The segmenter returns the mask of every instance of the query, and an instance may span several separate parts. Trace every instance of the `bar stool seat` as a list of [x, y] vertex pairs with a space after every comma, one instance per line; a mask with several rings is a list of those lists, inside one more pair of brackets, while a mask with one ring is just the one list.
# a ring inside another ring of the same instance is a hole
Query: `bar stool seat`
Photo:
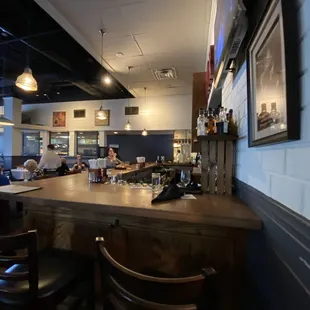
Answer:
[[[49, 249], [40, 253], [35, 257], [28, 250], [28, 255], [10, 256], [0, 256], [0, 262], [12, 265], [2, 273], [0, 271], [0, 309], [1, 303], [8, 306], [21, 307], [21, 308], [28, 307], [39, 306], [43, 309], [46, 304], [51, 309], [51, 305], [58, 305], [80, 285], [84, 282], [87, 289], [87, 293], [84, 299], [93, 298], [93, 282], [92, 284], [93, 265], [85, 258], [69, 251], [53, 249]], [[1, 239], [8, 238], [14, 238], [14, 236], [9, 236], [0, 238], [0, 249], [1, 247]]]

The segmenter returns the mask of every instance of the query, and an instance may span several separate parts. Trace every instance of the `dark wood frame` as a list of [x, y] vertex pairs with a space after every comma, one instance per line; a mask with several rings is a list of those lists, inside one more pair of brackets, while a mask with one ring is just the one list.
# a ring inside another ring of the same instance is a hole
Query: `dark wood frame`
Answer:
[[[300, 55], [298, 45], [299, 47], [299, 38], [298, 34], [300, 33], [298, 23], [298, 7], [296, 1], [286, 0], [270, 0], [267, 5], [258, 25], [257, 26], [247, 47], [247, 75], [248, 109], [248, 146], [250, 147], [268, 144], [272, 144], [287, 141], [300, 139], [301, 108], [299, 75], [300, 69], [300, 64], [299, 59]], [[278, 1], [281, 3], [283, 19], [284, 42], [285, 56], [286, 95], [287, 127], [285, 132], [269, 136], [258, 140], [254, 140], [252, 124], [253, 120], [252, 114], [253, 110], [252, 105], [253, 103], [251, 98], [252, 93], [250, 81], [251, 81], [251, 75], [250, 48], [253, 42], [256, 37], [265, 16], [271, 7], [272, 4]]]

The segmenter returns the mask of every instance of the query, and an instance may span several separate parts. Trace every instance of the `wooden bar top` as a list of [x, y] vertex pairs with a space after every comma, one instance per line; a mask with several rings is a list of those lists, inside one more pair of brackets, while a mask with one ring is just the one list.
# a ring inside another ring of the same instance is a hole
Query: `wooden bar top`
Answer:
[[29, 204], [39, 205], [43, 208], [48, 205], [50, 207], [70, 209], [74, 212], [84, 211], [105, 213], [110, 214], [125, 215], [179, 221], [191, 223], [203, 224], [250, 229], [261, 229], [261, 221], [251, 210], [238, 199], [230, 196], [208, 195], [197, 195], [195, 200], [187, 200], [179, 199], [151, 205], [152, 191], [149, 189], [135, 189], [128, 186], [99, 184], [89, 184], [87, 172], [85, 173], [30, 182], [25, 184], [32, 186], [38, 186], [43, 188], [36, 191], [16, 195], [8, 197], [1, 193], [2, 198], [11, 199]]

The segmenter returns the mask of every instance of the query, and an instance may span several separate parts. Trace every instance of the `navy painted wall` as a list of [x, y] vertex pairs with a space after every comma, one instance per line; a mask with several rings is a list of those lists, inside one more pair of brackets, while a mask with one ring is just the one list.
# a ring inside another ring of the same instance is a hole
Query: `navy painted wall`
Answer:
[[145, 137], [141, 135], [109, 135], [107, 138], [107, 144], [118, 144], [119, 146], [118, 154], [123, 161], [129, 161], [135, 164], [137, 156], [142, 156], [146, 157], [146, 162], [156, 161], [156, 155], [165, 156], [165, 160], [173, 160], [173, 135], [150, 135]]

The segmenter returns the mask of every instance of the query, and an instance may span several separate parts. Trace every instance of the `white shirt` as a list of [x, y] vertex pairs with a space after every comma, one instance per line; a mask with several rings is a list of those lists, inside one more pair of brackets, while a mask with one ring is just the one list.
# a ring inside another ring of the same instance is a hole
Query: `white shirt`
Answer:
[[46, 152], [41, 158], [40, 162], [38, 166], [39, 169], [43, 168], [44, 169], [56, 169], [61, 166], [61, 160], [59, 156], [52, 150], [47, 150]]

